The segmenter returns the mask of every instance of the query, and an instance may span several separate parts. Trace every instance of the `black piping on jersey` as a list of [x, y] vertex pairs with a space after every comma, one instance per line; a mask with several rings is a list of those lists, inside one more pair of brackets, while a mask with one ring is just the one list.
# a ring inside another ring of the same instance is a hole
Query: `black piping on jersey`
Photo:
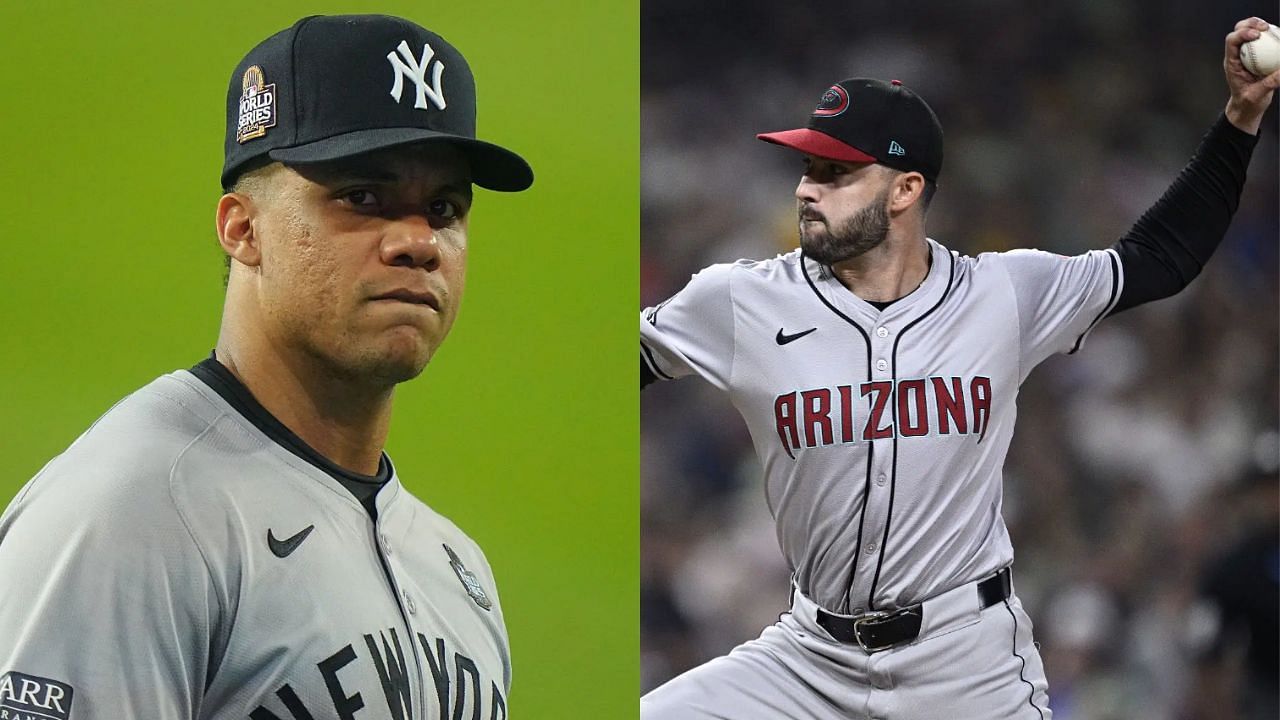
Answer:
[[657, 363], [653, 353], [651, 349], [647, 347], [642, 340], [640, 344], [642, 361], [647, 365], [651, 372], [665, 380], [670, 380], [674, 378], [660, 369]]
[[374, 495], [391, 478], [392, 464], [384, 452], [380, 457], [378, 475], [368, 476], [352, 472], [337, 465], [311, 447], [262, 406], [243, 383], [212, 355], [191, 368], [190, 372], [206, 384], [270, 439], [296, 456], [332, 477], [341, 484], [375, 517]]
[[657, 321], [658, 313], [664, 306], [670, 302], [671, 298], [668, 298], [652, 308], [649, 313], [647, 319], [653, 326], [657, 327]]
[[[851, 600], [852, 587], [856, 577], [858, 561], [861, 555], [862, 540], [865, 517], [871, 485], [872, 466], [874, 457], [874, 443], [868, 443], [868, 453], [866, 463], [866, 476], [864, 482], [863, 502], [859, 517], [857, 537], [854, 558], [842, 605], [841, 612], [848, 613]], [[866, 350], [867, 381], [871, 382], [871, 344], [868, 333], [858, 323], [831, 304], [820, 292], [809, 275], [805, 262], [807, 258], [802, 250], [800, 257], [800, 268], [809, 286], [821, 302], [835, 314], [856, 329], [863, 337]]]
[[1009, 603], [1007, 598], [1003, 603], [1005, 608], [1009, 613], [1014, 622], [1012, 654], [1021, 661], [1021, 667], [1019, 671], [1019, 678], [1023, 683], [1027, 684], [1030, 689], [1028, 700], [1029, 705], [1038, 713], [1040, 719], [1043, 720], [1044, 714], [1039, 707], [1035, 705], [1034, 698], [1035, 689], [1033, 684], [1025, 678], [1025, 674], [1026, 660], [1017, 652], [1017, 629], [1018, 625], [1016, 616]]
[[1119, 277], [1119, 271], [1115, 252], [1107, 252], [1111, 265], [1113, 283], [1111, 293], [1107, 302], [1103, 309], [1078, 338], [1068, 354], [1074, 354], [1079, 349], [1084, 338], [1108, 313], [1118, 299]]
[[891, 353], [891, 379], [893, 383], [892, 413], [894, 429], [892, 441], [892, 454], [890, 480], [889, 501], [877, 564], [867, 601], [868, 610], [874, 609], [874, 597], [884, 559], [894, 502], [896, 485], [896, 465], [898, 453], [899, 425], [897, 414], [898, 404], [896, 394], [898, 392], [896, 382], [897, 377], [896, 356], [898, 345], [907, 332], [938, 309], [950, 295], [955, 277], [955, 254], [949, 253], [950, 263], [947, 284], [939, 300], [926, 311], [899, 331], [894, 341]]

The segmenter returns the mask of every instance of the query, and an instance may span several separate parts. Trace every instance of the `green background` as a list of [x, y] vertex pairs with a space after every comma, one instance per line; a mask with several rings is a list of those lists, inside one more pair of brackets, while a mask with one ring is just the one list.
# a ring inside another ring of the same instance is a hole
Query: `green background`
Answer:
[[422, 377], [400, 388], [388, 448], [406, 485], [478, 540], [495, 570], [510, 632], [515, 670], [510, 702], [512, 718], [634, 717], [638, 679], [638, 402], [634, 382], [634, 327], [626, 322], [638, 305], [639, 50], [638, 3], [466, 1], [445, 3], [81, 3], [7, 3], [0, 15], [0, 58], [6, 71], [0, 110], [0, 198], [0, 319], [0, 505], [116, 400], [162, 373], [192, 365], [207, 355], [216, 338], [222, 304], [222, 265], [214, 231], [228, 75], [256, 42], [309, 13], [378, 12], [404, 15], [441, 34], [465, 54], [477, 78], [479, 135], [516, 149], [531, 162], [537, 177], [533, 190], [515, 195], [478, 190], [471, 228], [467, 295], [455, 330]]

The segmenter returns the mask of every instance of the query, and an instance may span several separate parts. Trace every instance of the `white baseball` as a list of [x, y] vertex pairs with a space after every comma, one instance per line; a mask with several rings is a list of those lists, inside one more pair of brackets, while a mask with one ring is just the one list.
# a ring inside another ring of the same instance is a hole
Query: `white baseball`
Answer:
[[1245, 69], [1257, 77], [1266, 77], [1280, 68], [1280, 27], [1269, 23], [1268, 29], [1258, 39], [1242, 44], [1240, 51], [1240, 60]]

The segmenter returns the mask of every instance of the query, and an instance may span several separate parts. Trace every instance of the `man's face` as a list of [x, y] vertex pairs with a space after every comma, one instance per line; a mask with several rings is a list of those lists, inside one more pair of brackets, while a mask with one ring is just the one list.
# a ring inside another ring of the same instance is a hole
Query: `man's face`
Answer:
[[889, 228], [888, 201], [892, 175], [873, 163], [848, 163], [806, 155], [805, 172], [796, 191], [801, 247], [809, 257], [828, 265], [859, 256], [881, 244], [886, 238]]
[[300, 353], [317, 362], [324, 372], [348, 381], [390, 385], [418, 376], [447, 335], [459, 309], [465, 284], [468, 221], [472, 197], [468, 163], [458, 150], [442, 143], [379, 151], [339, 161], [277, 169], [255, 204], [254, 232], [261, 242], [261, 263], [252, 279], [259, 284], [260, 317], [266, 333], [288, 353]]

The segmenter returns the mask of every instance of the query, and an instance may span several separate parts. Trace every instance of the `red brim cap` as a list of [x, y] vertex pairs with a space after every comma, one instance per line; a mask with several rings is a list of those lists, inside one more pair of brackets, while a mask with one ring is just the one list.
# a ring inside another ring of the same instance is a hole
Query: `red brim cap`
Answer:
[[827, 134], [807, 128], [758, 134], [757, 139], [797, 150], [804, 153], [823, 158], [846, 162], [878, 162], [876, 158]]

